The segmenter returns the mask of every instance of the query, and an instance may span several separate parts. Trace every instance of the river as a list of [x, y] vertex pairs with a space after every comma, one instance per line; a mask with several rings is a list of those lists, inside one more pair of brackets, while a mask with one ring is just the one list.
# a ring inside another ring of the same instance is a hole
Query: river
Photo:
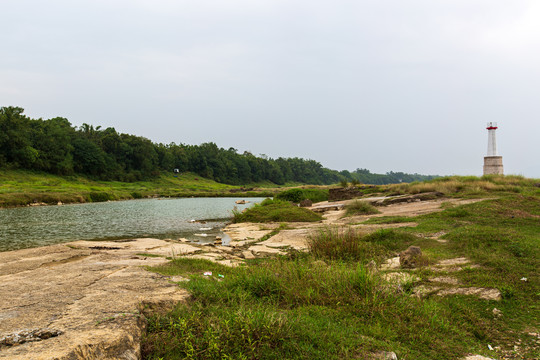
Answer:
[[0, 209], [0, 251], [4, 251], [48, 245], [78, 240], [124, 239], [146, 237], [165, 239], [187, 238], [193, 241], [205, 242], [212, 241], [218, 235], [222, 235], [221, 230], [232, 215], [232, 211], [236, 206], [240, 211], [263, 198], [249, 198], [249, 203], [245, 205], [234, 204], [239, 198], [183, 198], [181, 199], [146, 199], [97, 203], [75, 204], [55, 206], [28, 207]]

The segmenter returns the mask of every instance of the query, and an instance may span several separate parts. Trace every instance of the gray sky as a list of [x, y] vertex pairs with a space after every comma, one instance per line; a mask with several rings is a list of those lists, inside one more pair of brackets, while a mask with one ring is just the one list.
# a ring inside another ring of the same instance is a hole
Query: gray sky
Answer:
[[87, 123], [149, 138], [154, 142], [196, 144], [213, 141], [219, 146], [275, 157], [302, 157], [316, 160], [334, 170], [366, 168], [374, 172], [399, 171], [432, 174], [480, 175], [487, 146], [486, 121], [499, 122], [497, 138], [506, 173], [540, 178], [540, 1], [509, 0], [358, 0], [354, 1], [282, 0], [0, 0], [0, 44], [0, 106], [22, 106], [29, 116], [37, 118], [66, 117], [76, 126]]

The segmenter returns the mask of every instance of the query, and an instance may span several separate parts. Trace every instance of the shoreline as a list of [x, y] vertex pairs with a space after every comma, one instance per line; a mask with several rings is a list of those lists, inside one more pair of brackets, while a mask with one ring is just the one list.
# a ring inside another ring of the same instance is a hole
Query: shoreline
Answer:
[[[55, 207], [6, 209], [0, 212], [2, 223], [0, 227], [0, 252], [67, 243], [78, 240], [99, 241], [122, 241], [128, 239], [147, 237], [173, 241], [186, 238], [197, 244], [212, 242], [216, 236], [224, 237], [223, 230], [231, 221], [232, 211], [236, 206], [240, 210], [264, 199], [256, 197], [245, 204], [236, 204], [237, 201], [246, 199], [241, 197], [225, 198], [194, 198], [140, 199], [140, 202], [126, 201], [92, 204], [72, 204], [61, 207]], [[51, 216], [56, 220], [51, 225], [47, 225]]]

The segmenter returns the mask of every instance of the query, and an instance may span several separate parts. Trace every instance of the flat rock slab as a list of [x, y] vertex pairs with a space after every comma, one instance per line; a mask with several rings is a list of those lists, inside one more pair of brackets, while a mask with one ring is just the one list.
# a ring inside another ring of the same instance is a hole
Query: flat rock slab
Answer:
[[231, 238], [229, 245], [232, 246], [242, 246], [257, 241], [268, 234], [279, 226], [279, 224], [264, 224], [264, 226], [261, 224], [240, 223], [236, 224], [230, 224], [222, 231], [227, 234]]
[[501, 301], [501, 294], [499, 290], [491, 288], [485, 288], [469, 287], [467, 288], [450, 288], [441, 290], [436, 294], [440, 296], [457, 295], [471, 295], [486, 300]]
[[277, 248], [269, 247], [262, 245], [254, 245], [249, 248], [249, 251], [256, 255], [256, 256], [275, 255], [284, 255], [287, 253]]
[[[177, 244], [157, 239], [137, 239], [124, 242], [110, 242], [81, 241], [65, 244], [0, 253], [0, 335], [0, 339], [17, 339], [18, 334], [58, 334], [44, 339], [35, 336], [26, 342], [11, 346], [0, 346], [0, 359], [137, 359], [140, 355], [140, 342], [143, 320], [140, 314], [141, 304], [159, 304], [169, 307], [187, 297], [187, 292], [181, 289], [166, 277], [144, 270], [145, 265], [154, 266], [168, 261], [162, 256], [155, 257], [136, 255], [142, 253], [168, 255]], [[190, 248], [181, 248], [187, 251], [195, 250]]]
[[293, 248], [297, 250], [307, 250], [307, 239], [310, 234], [312, 230], [308, 229], [294, 229], [292, 230], [281, 230], [278, 234], [273, 236], [266, 240], [257, 244], [258, 245], [263, 245], [268, 247], [277, 248]]

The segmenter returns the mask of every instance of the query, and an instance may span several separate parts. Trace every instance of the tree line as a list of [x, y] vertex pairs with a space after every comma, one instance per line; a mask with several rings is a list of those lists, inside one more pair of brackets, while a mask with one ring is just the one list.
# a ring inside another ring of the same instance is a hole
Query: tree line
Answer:
[[280, 185], [290, 182], [310, 184], [327, 184], [354, 180], [368, 184], [380, 184], [426, 180], [434, 177], [415, 174], [407, 174], [390, 172], [386, 174], [373, 174], [363, 168], [352, 172], [345, 170], [340, 172], [325, 168], [318, 162], [295, 157], [274, 159], [263, 156], [256, 156], [247, 151], [240, 153], [234, 148], [224, 149], [211, 142], [199, 145], [171, 144], [154, 143], [146, 138], [128, 134], [119, 133], [112, 127], [103, 129], [99, 126], [85, 124], [75, 128], [66, 118], [58, 117], [46, 120], [28, 118], [21, 107], [0, 107], [0, 168], [16, 168], [42, 171], [59, 175], [81, 174], [93, 179], [122, 181], [129, 182], [154, 178], [163, 173], [172, 173], [175, 168], [180, 172], [192, 172], [204, 177], [223, 183], [239, 185], [267, 181]]

